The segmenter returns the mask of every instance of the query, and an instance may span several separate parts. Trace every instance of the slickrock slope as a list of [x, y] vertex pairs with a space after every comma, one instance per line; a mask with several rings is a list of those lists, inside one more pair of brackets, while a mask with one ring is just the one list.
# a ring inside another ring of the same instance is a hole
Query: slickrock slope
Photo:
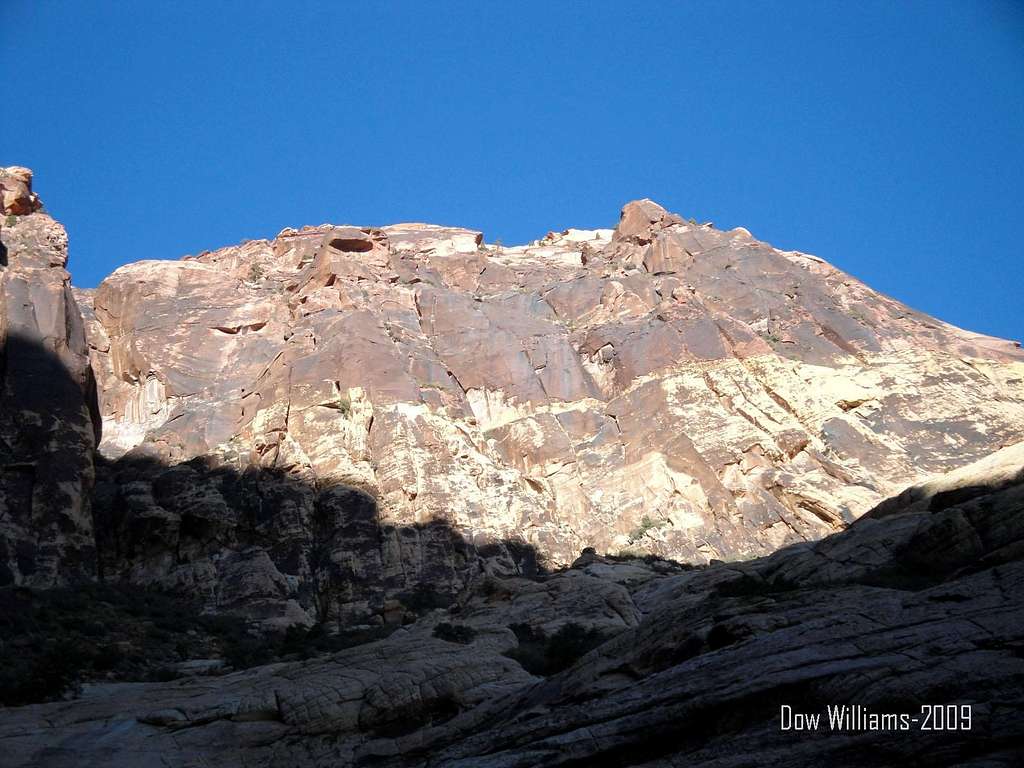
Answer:
[[[568, 570], [536, 579], [490, 578], [447, 611], [438, 610], [381, 641], [308, 662], [278, 664], [222, 677], [100, 687], [77, 701], [19, 708], [0, 717], [0, 742], [11, 768], [115, 766], [327, 766], [521, 768], [548, 766], [886, 766], [1018, 766], [1024, 726], [1024, 443], [942, 481], [909, 491], [823, 541], [793, 545], [767, 558], [686, 570], [656, 561], [617, 562], [588, 552]], [[853, 728], [797, 733], [779, 730], [779, 708], [786, 703], [803, 713], [824, 713], [826, 705], [860, 705], [870, 712], [920, 714], [920, 704], [971, 705], [971, 728], [933, 731]], [[573, 621], [608, 638], [566, 669], [546, 678], [532, 676], [514, 660], [526, 637]]]
[[97, 571], [90, 501], [93, 478], [93, 458], [99, 421], [82, 319], [71, 291], [67, 270], [67, 236], [62, 226], [40, 210], [41, 203], [31, 190], [32, 173], [23, 167], [0, 168], [0, 196], [3, 218], [0, 222], [0, 586], [15, 583], [43, 587], [80, 578], [94, 578]]
[[[616, 230], [570, 230], [518, 248], [486, 245], [478, 232], [427, 225], [305, 228], [176, 261], [143, 261], [117, 269], [95, 292], [80, 292], [103, 414], [103, 451], [114, 463], [101, 468], [96, 505], [103, 530], [106, 574], [207, 593], [222, 608], [257, 601], [266, 621], [365, 620], [380, 615], [396, 590], [427, 581], [454, 595], [478, 569], [475, 547], [517, 538], [557, 565], [570, 562], [583, 549], [649, 552], [690, 562], [753, 557], [832, 533], [901, 488], [1024, 438], [1024, 353], [1013, 343], [968, 333], [906, 308], [811, 255], [776, 250], [740, 229], [725, 232], [676, 217], [648, 200], [627, 204]], [[458, 537], [425, 525], [441, 519]], [[384, 592], [355, 586], [391, 582]], [[516, 548], [505, 559], [515, 571]]]

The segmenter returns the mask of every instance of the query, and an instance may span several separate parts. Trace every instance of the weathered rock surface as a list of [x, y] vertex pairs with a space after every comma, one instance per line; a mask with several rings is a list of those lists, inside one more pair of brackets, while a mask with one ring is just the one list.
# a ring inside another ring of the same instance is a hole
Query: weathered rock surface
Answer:
[[37, 195], [32, 192], [32, 171], [26, 168], [17, 166], [0, 168], [0, 207], [4, 215], [21, 216], [31, 214], [42, 208], [42, 204]]
[[39, 210], [39, 201], [31, 192], [31, 172], [17, 167], [0, 169], [0, 188], [5, 216], [0, 223], [0, 587], [12, 583], [43, 587], [96, 575], [93, 523], [90, 508], [94, 453], [99, 427], [95, 390], [82, 321], [65, 268], [67, 257], [67, 236], [61, 225]]
[[[491, 577], [449, 610], [435, 612], [386, 639], [313, 662], [280, 664], [217, 678], [191, 678], [168, 684], [129, 684], [94, 689], [78, 701], [11, 709], [0, 720], [6, 763], [14, 767], [113, 766], [470, 766], [477, 768], [548, 766], [890, 766], [1017, 766], [1024, 732], [1024, 477], [1024, 443], [946, 479], [924, 508], [925, 491], [912, 491], [821, 542], [795, 544], [767, 558], [686, 570], [654, 561], [621, 562], [587, 552], [573, 568], [532, 581]], [[920, 714], [921, 704], [971, 705], [971, 729], [937, 731], [846, 728], [799, 734], [779, 730], [779, 707], [787, 703], [799, 712], [824, 713], [828, 705], [859, 705], [871, 712]], [[610, 638], [564, 671], [542, 680], [529, 674], [508, 656], [519, 642], [513, 628], [525, 618], [539, 627], [567, 621], [599, 623]], [[437, 630], [442, 621], [476, 629], [458, 641], [442, 640]]]
[[[102, 468], [96, 515], [104, 524], [103, 566], [108, 576], [194, 589], [224, 608], [258, 596], [262, 618], [276, 623], [377, 615], [397, 591], [434, 578], [452, 595], [477, 573], [475, 548], [516, 538], [556, 564], [567, 564], [586, 546], [601, 552], [635, 550], [692, 562], [753, 557], [834, 532], [901, 488], [1024, 438], [1024, 354], [1015, 344], [962, 331], [909, 309], [812, 256], [773, 249], [741, 229], [725, 232], [684, 220], [647, 200], [626, 205], [617, 230], [555, 232], [525, 247], [490, 246], [475, 232], [416, 223], [384, 227], [310, 227], [177, 261], [143, 261], [117, 269], [95, 292], [79, 292], [100, 392], [105, 454], [114, 464]], [[440, 519], [465, 546], [409, 533]], [[384, 573], [390, 586], [371, 595], [351, 583], [380, 583]], [[376, 501], [375, 512], [359, 511], [366, 496]]]

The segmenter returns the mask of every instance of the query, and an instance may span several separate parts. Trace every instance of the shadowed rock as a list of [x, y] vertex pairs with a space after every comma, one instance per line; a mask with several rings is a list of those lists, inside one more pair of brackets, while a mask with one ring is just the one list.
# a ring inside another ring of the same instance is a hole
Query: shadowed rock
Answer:
[[90, 368], [83, 324], [65, 267], [67, 259], [67, 238], [62, 226], [47, 215], [35, 211], [38, 205], [8, 206], [8, 193], [13, 183], [30, 185], [31, 173], [16, 169], [0, 169], [5, 209], [9, 214], [0, 227], [3, 259], [0, 265], [0, 586], [12, 583], [44, 587], [95, 576], [94, 538], [90, 502], [93, 479], [93, 454], [101, 435], [94, 377]]
[[[1024, 590], [1024, 485], [980, 465], [951, 483], [985, 489], [966, 502], [934, 510], [907, 507], [880, 519], [867, 518], [818, 543], [795, 545], [764, 559], [686, 570], [653, 561], [622, 561], [587, 553], [572, 569], [531, 580], [492, 577], [456, 601], [383, 640], [315, 661], [279, 664], [219, 678], [98, 688], [75, 702], [27, 707], [7, 712], [0, 729], [11, 766], [176, 765], [199, 760], [230, 766], [472, 766], [478, 768], [545, 766], [708, 766], [783, 765], [885, 766], [900, 763], [945, 766], [1015, 766], [1024, 723], [1020, 692], [1024, 689]], [[971, 730], [838, 730], [796, 734], [779, 729], [779, 709], [785, 703], [802, 712], [825, 712], [828, 705], [858, 704], [872, 712], [920, 715], [921, 704], [971, 706]], [[524, 637], [568, 623], [599, 629], [607, 640], [546, 680], [528, 674], [516, 660]]]

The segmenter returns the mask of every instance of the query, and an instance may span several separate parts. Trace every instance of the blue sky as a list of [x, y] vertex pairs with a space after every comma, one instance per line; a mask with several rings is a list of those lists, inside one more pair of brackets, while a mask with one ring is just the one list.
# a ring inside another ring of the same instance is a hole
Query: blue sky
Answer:
[[326, 222], [372, 224], [417, 220], [468, 226], [511, 245], [569, 226], [614, 226], [621, 203], [646, 195], [675, 211], [729, 228], [740, 224], [778, 247], [816, 253], [888, 294], [958, 325], [1015, 339], [1024, 336], [1021, 303], [1024, 269], [1024, 4], [1016, 2], [717, 2], [698, 3], [557, 2], [200, 2], [146, 3], [103, 0], [1, 0], [0, 69], [3, 73], [0, 163], [29, 165], [48, 209], [68, 227], [75, 283], [92, 287], [118, 265], [143, 258], [173, 258], [249, 238], [272, 236], [283, 227]]

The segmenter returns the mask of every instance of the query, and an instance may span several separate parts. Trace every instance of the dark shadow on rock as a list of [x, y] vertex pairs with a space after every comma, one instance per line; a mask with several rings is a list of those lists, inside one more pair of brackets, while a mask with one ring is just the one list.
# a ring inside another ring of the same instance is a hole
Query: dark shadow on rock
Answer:
[[487, 572], [529, 576], [537, 574], [540, 560], [535, 549], [524, 541], [468, 541], [444, 519], [398, 525], [382, 518], [376, 500], [364, 490], [342, 485], [318, 487], [286, 471], [224, 464], [205, 456], [170, 466], [137, 450], [115, 461], [97, 460], [93, 508], [99, 577], [110, 584], [128, 580], [198, 597], [209, 611], [245, 616], [271, 630], [294, 625], [329, 624], [332, 630], [401, 623], [428, 609], [449, 606], [472, 581]]
[[452, 608], [489, 574], [538, 575], [538, 555], [531, 545], [518, 541], [470, 542], [443, 520], [399, 526], [382, 521], [375, 500], [363, 491], [341, 485], [318, 489], [284, 472], [217, 465], [202, 457], [171, 466], [145, 456], [129, 455], [116, 461], [96, 460], [96, 482], [92, 497], [97, 576], [94, 582], [77, 577], [62, 588], [0, 587], [0, 659], [4, 664], [0, 704], [17, 705], [60, 698], [90, 680], [171, 680], [188, 659], [214, 658], [235, 669], [320, 655], [376, 640], [438, 608]]
[[[1021, 597], [1024, 491], [1019, 478], [972, 484], [966, 502], [897, 509], [881, 519], [865, 518], [816, 543], [794, 545], [757, 560], [713, 565], [658, 588], [663, 599], [651, 602], [639, 626], [614, 637], [571, 668], [488, 707], [476, 721], [417, 743], [415, 755], [361, 764], [383, 767], [485, 764], [496, 755], [507, 759], [497, 765], [626, 768], [637, 765], [832, 765], [836, 766], [937, 765], [1016, 765], [1024, 733]], [[822, 716], [818, 734], [782, 727], [783, 708]], [[936, 706], [963, 719], [942, 728], [922, 729], [921, 720]], [[864, 719], [831, 725], [828, 708], [860, 709]], [[530, 634], [518, 627], [519, 653], [530, 650]]]
[[98, 407], [93, 374], [80, 357], [82, 372], [76, 375], [59, 355], [40, 340], [0, 326], [0, 370], [0, 586], [12, 583], [42, 586], [95, 577], [95, 555], [90, 508], [95, 442], [98, 438]]
[[[185, 601], [194, 613], [240, 620], [259, 637], [311, 636], [325, 649], [338, 644], [322, 638], [370, 636], [414, 620], [425, 611], [449, 606], [484, 573], [535, 576], [541, 567], [537, 551], [524, 541], [469, 541], [445, 520], [402, 523], [383, 520], [376, 501], [367, 491], [343, 485], [318, 485], [287, 471], [204, 457], [170, 465], [140, 448], [114, 461], [97, 454], [99, 412], [93, 376], [74, 376], [63, 359], [39, 341], [9, 333], [0, 356], [0, 588], [35, 591], [93, 584], [101, 587], [78, 590], [86, 602], [117, 604], [121, 596], [148, 590], [157, 603]], [[89, 610], [78, 599], [75, 611]], [[249, 661], [268, 660], [256, 652]]]

